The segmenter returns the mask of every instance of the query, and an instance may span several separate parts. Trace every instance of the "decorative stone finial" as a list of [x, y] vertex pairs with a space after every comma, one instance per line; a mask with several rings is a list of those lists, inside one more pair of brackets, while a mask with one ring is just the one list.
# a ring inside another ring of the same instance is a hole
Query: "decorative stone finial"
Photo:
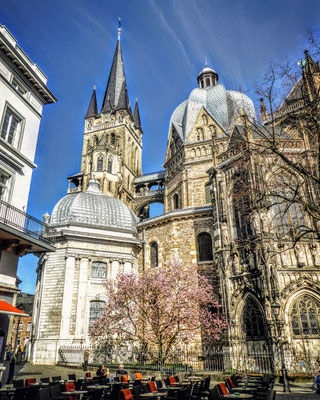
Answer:
[[42, 217], [44, 221], [45, 224], [48, 224], [50, 220], [50, 216], [47, 211], [46, 213], [42, 215]]

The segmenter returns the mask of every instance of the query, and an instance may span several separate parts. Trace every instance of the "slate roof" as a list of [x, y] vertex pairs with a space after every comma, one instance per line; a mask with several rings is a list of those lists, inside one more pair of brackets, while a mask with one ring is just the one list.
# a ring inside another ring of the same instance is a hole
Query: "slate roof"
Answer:
[[96, 95], [96, 91], [94, 87], [92, 94], [89, 104], [87, 112], [85, 116], [84, 115], [85, 120], [86, 118], [95, 117], [98, 115], [97, 100]]
[[131, 115], [131, 110], [128, 98], [127, 86], [120, 43], [120, 40], [118, 40], [110, 72], [101, 110], [102, 113], [119, 110], [122, 109], [126, 109]]
[[140, 129], [142, 132], [141, 123], [139, 109], [137, 98], [136, 100], [134, 110], [133, 116], [134, 120], [134, 124], [135, 128]]

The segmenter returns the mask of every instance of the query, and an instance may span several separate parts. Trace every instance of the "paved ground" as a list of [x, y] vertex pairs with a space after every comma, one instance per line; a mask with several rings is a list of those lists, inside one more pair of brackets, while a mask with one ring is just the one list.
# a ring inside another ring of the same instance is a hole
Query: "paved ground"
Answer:
[[[40, 377], [44, 377], [61, 376], [63, 380], [68, 378], [68, 374], [74, 373], [80, 378], [84, 376], [84, 372], [78, 368], [74, 368], [58, 366], [47, 366], [31, 365], [28, 363], [16, 366], [15, 374], [15, 378], [22, 379], [29, 377], [36, 377], [38, 382], [40, 379]], [[274, 389], [277, 391], [276, 400], [320, 400], [320, 395], [316, 394], [312, 391], [311, 386], [312, 382], [309, 383], [293, 384], [290, 385], [291, 389], [291, 393], [283, 393], [282, 385], [275, 385]], [[5, 364], [7, 368], [4, 374], [3, 379], [3, 385], [5, 385], [9, 368], [9, 364], [7, 361]]]

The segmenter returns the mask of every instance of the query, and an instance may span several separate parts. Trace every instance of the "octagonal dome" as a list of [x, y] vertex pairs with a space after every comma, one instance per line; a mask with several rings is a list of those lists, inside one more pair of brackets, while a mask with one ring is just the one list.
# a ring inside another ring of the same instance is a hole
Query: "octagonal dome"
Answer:
[[180, 136], [182, 140], [186, 141], [193, 127], [202, 108], [204, 108], [221, 127], [225, 131], [230, 133], [240, 112], [243, 109], [250, 119], [255, 120], [256, 116], [254, 106], [252, 100], [243, 93], [231, 90], [227, 90], [221, 83], [216, 85], [203, 88], [194, 88], [190, 94], [189, 98], [178, 106], [173, 113], [170, 120], [169, 133], [173, 125]]
[[55, 205], [50, 218], [50, 226], [79, 225], [84, 225], [92, 227], [96, 227], [104, 229], [128, 231], [136, 234], [137, 219], [133, 212], [122, 202], [115, 198], [106, 196], [100, 192], [98, 182], [91, 180], [86, 191], [66, 195]]

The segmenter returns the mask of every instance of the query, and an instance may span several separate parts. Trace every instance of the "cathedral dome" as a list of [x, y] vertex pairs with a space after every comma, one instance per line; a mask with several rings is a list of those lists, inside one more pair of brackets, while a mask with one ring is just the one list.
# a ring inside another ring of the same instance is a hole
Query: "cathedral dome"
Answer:
[[[226, 90], [222, 84], [216, 84], [217, 75], [215, 71], [210, 68], [206, 67], [201, 72], [198, 77], [200, 87], [193, 89], [189, 96], [189, 98], [178, 106], [173, 113], [170, 120], [169, 133], [173, 126], [181, 137], [182, 141], [186, 141], [193, 127], [202, 108], [204, 108], [208, 113], [221, 127], [225, 132], [230, 132], [234, 125], [237, 118], [242, 110], [248, 115], [250, 119], [255, 120], [256, 116], [254, 106], [252, 100], [243, 93], [231, 90]], [[205, 76], [209, 73], [208, 77]]]
[[91, 180], [86, 191], [66, 195], [55, 205], [50, 218], [50, 226], [60, 226], [72, 224], [89, 226], [112, 230], [124, 230], [136, 233], [137, 219], [133, 212], [122, 202], [115, 198], [106, 196], [100, 192], [98, 182]]

